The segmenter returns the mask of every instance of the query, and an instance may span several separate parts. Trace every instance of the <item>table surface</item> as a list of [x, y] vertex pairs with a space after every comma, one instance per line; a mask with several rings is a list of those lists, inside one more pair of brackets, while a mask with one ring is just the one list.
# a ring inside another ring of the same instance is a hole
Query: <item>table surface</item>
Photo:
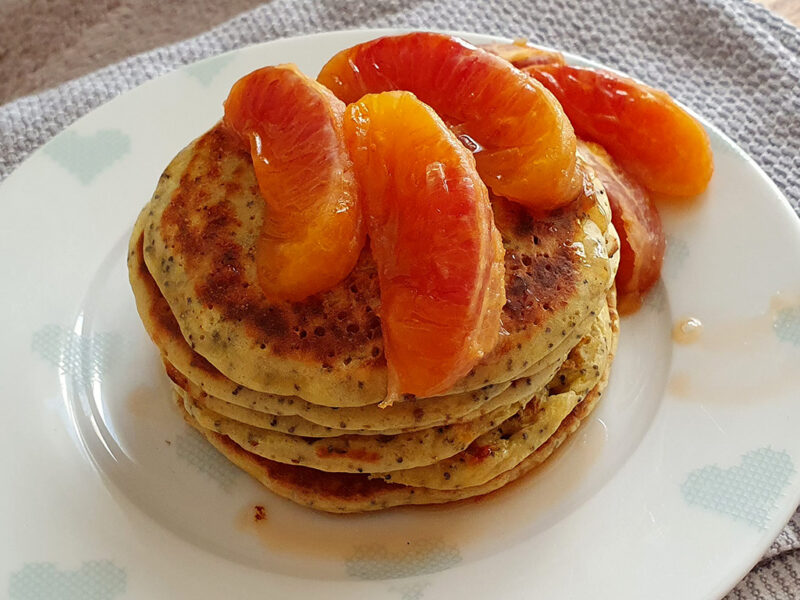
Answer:
[[[76, 2], [72, 0], [0, 0], [0, 105], [21, 96], [41, 91], [132, 55], [196, 35], [244, 11], [261, 4], [263, 0], [194, 0], [191, 11], [181, 11], [180, 18], [175, 18], [176, 3], [153, 0], [98, 0], [94, 2]], [[800, 27], [800, 0], [757, 0], [796, 25]]]
[[759, 3], [762, 4], [774, 12], [778, 14], [800, 28], [800, 0], [755, 0]]

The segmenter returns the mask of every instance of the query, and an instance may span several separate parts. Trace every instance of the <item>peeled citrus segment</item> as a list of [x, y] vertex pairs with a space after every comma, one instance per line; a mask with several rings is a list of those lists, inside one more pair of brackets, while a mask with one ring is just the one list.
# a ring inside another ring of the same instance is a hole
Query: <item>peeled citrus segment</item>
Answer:
[[559, 104], [547, 90], [504, 60], [454, 37], [432, 33], [413, 33], [405, 35], [380, 38], [340, 52], [323, 67], [317, 79], [347, 103], [355, 102], [365, 94], [391, 90], [406, 90], [412, 92], [459, 132], [474, 152], [478, 172], [495, 194], [507, 197], [532, 208], [549, 209], [564, 205], [576, 197], [582, 182], [575, 168], [575, 137], [573, 129]]
[[224, 123], [237, 133], [250, 150], [259, 188], [265, 202], [264, 222], [256, 249], [256, 259], [259, 283], [266, 296], [278, 300], [300, 300], [315, 293], [329, 289], [349, 275], [358, 258], [366, 236], [361, 211], [358, 186], [344, 140], [342, 121], [345, 105], [327, 89], [301, 73], [293, 64], [258, 69], [235, 83], [225, 103]]
[[620, 240], [620, 261], [615, 281], [618, 295], [618, 310], [623, 314], [628, 314], [638, 309], [645, 294], [659, 279], [665, 251], [665, 240], [659, 215], [646, 189], [621, 169], [601, 146], [578, 140], [578, 154], [595, 172], [605, 188], [612, 211], [612, 220]]
[[501, 309], [505, 301], [502, 239], [495, 226], [487, 189], [476, 171], [473, 158], [433, 110], [405, 91], [368, 95], [346, 109], [344, 124], [345, 137], [364, 191], [364, 205], [372, 253], [377, 265], [381, 292], [380, 317], [389, 372], [388, 404], [403, 393], [426, 397], [444, 393], [494, 347], [499, 334]]
[[512, 43], [497, 43], [481, 45], [481, 48], [509, 62], [514, 66], [520, 69], [526, 67], [544, 64], [566, 64], [563, 55], [559, 52], [538, 47], [529, 44], [523, 40], [516, 40]]
[[708, 137], [702, 126], [685, 111], [678, 106], [667, 93], [613, 73], [561, 64], [547, 64], [528, 67], [524, 70], [545, 85], [558, 98], [579, 137], [599, 143], [632, 175], [651, 191], [674, 196], [692, 196], [705, 191], [713, 171], [713, 158]]

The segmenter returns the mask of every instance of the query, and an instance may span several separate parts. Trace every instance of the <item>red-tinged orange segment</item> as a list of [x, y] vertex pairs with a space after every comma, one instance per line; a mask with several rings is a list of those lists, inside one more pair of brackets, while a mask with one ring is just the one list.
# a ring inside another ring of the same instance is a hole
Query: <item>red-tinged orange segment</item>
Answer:
[[599, 143], [632, 175], [651, 191], [672, 196], [692, 196], [705, 191], [713, 171], [713, 159], [709, 139], [703, 127], [685, 111], [678, 106], [667, 93], [613, 73], [561, 64], [546, 64], [528, 67], [524, 70], [542, 83], [557, 97], [573, 125], [578, 136]]
[[477, 173], [473, 157], [433, 111], [406, 91], [367, 95], [346, 109], [344, 124], [346, 140], [364, 191], [364, 206], [372, 253], [378, 268], [381, 296], [380, 316], [389, 371], [388, 404], [404, 393], [425, 397], [444, 393], [494, 347], [500, 331], [500, 314], [505, 301], [502, 239], [494, 223], [487, 189]]
[[533, 208], [550, 209], [567, 204], [577, 196], [582, 181], [575, 168], [575, 137], [573, 129], [559, 104], [547, 90], [504, 60], [454, 37], [433, 33], [414, 33], [405, 35], [380, 38], [340, 52], [323, 67], [317, 79], [347, 103], [355, 102], [365, 94], [391, 90], [409, 90], [439, 114], [474, 152], [478, 171], [486, 184], [496, 193]]
[[619, 311], [623, 314], [632, 313], [640, 307], [644, 295], [659, 280], [665, 249], [665, 240], [659, 215], [646, 189], [621, 169], [601, 146], [578, 140], [578, 154], [595, 172], [605, 188], [612, 211], [612, 220], [620, 239], [620, 261], [616, 279]]
[[559, 52], [538, 47], [529, 44], [524, 40], [516, 40], [512, 43], [497, 43], [481, 45], [481, 48], [508, 61], [514, 66], [521, 69], [530, 66], [546, 64], [565, 64], [565, 60], [562, 54]]
[[345, 144], [342, 123], [345, 105], [327, 89], [301, 73], [293, 64], [258, 69], [235, 83], [225, 103], [224, 123], [239, 135], [250, 150], [260, 191], [265, 203], [264, 222], [256, 250], [258, 277], [263, 292], [271, 299], [295, 301], [331, 288], [349, 274], [357, 261], [366, 236], [360, 204], [359, 189]]

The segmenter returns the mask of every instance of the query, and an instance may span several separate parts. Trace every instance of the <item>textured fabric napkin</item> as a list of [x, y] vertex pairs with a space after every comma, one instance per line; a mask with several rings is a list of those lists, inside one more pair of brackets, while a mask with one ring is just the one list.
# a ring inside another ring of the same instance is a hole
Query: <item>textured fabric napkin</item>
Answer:
[[[139, 55], [37, 95], [21, 98], [0, 108], [0, 181], [36, 149], [74, 120], [122, 92], [181, 65], [250, 44], [293, 35], [348, 28], [381, 27], [448, 28], [514, 37], [518, 36], [590, 57], [662, 88], [710, 120], [747, 151], [782, 189], [796, 210], [800, 212], [800, 31], [758, 6], [744, 0], [584, 0], [570, 4], [559, 0], [490, 0], [471, 2], [463, 0], [294, 0], [274, 0], [193, 39]], [[761, 561], [728, 596], [737, 599], [800, 599], [800, 512], [796, 514]]]

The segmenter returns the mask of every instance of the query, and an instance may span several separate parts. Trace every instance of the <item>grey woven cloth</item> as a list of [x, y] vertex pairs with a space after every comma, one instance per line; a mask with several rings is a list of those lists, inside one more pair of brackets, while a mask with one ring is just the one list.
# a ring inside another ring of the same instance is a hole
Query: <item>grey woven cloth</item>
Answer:
[[[469, 30], [512, 37], [519, 36], [593, 58], [663, 88], [714, 123], [742, 147], [761, 165], [800, 212], [800, 31], [748, 0], [585, 0], [569, 3], [558, 0], [488, 0], [472, 2], [461, 0], [274, 0], [195, 38], [130, 58], [45, 92], [19, 99], [0, 108], [0, 181], [28, 155], [77, 118], [124, 91], [175, 68], [221, 52], [281, 37], [339, 29], [386, 26]], [[796, 514], [758, 565], [727, 597], [735, 599], [800, 599], [800, 513]]]

